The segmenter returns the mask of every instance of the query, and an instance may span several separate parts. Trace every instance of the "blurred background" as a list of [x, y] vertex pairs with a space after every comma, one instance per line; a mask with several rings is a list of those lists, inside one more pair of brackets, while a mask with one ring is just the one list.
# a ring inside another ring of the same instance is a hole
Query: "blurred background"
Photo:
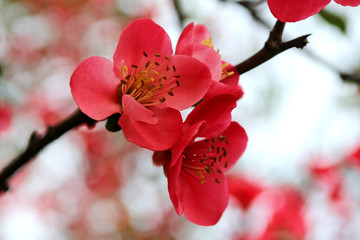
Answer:
[[[127, 142], [122, 132], [112, 133], [106, 131], [102, 122], [90, 130], [86, 127], [80, 127], [50, 145], [11, 179], [11, 191], [0, 196], [0, 239], [8, 240], [69, 239], [180, 239], [290, 240], [305, 239], [311, 240], [360, 239], [360, 209], [360, 94], [359, 81], [360, 65], [360, 10], [331, 3], [319, 14], [300, 22], [285, 24], [284, 41], [310, 33], [309, 43], [304, 50], [291, 49], [239, 77], [245, 93], [233, 113], [233, 118], [245, 128], [249, 137], [248, 149], [229, 174], [230, 203], [219, 223], [210, 227], [203, 227], [192, 224], [183, 216], [176, 215], [167, 192], [167, 181], [162, 169], [152, 165], [151, 152]], [[112, 59], [121, 30], [134, 19], [144, 17], [151, 18], [169, 33], [174, 47], [184, 26], [191, 22], [206, 25], [210, 31], [215, 49], [219, 49], [222, 59], [234, 65], [243, 61], [262, 48], [276, 19], [272, 16], [265, 1], [174, 0], [0, 0], [0, 168], [4, 166], [25, 147], [32, 131], [45, 131], [46, 127], [64, 119], [77, 108], [69, 89], [69, 79], [76, 66], [85, 58], [96, 55]], [[353, 75], [352, 81], [340, 76]]]

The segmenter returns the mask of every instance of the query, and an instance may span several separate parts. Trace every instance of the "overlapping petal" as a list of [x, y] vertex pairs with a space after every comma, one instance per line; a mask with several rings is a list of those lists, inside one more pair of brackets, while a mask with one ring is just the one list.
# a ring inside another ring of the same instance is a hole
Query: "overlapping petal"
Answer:
[[153, 111], [154, 117], [158, 120], [155, 124], [139, 121], [135, 117], [135, 119], [126, 114], [122, 115], [119, 120], [119, 124], [122, 128], [124, 133], [128, 140], [142, 147], [156, 151], [162, 151], [168, 149], [175, 144], [181, 133], [182, 129], [182, 119], [180, 114], [177, 110], [170, 108], [160, 108], [150, 107], [149, 110]]
[[189, 107], [193, 105], [197, 102], [201, 100], [210, 87], [211, 81], [211, 76], [208, 68], [204, 64], [192, 57], [183, 55], [175, 55], [169, 60], [169, 64], [176, 67], [176, 71], [171, 74], [169, 78], [179, 76], [178, 81], [179, 85], [174, 87], [174, 92], [173, 96], [168, 96], [166, 100], [163, 105], [177, 109], [182, 110]]
[[203, 44], [203, 42], [211, 39], [210, 34], [207, 29], [205, 25], [194, 25], [194, 23], [190, 23], [183, 31], [179, 38], [176, 48], [176, 54], [187, 55], [193, 57], [207, 65], [212, 75], [212, 79], [215, 81], [219, 81], [221, 76], [222, 64], [220, 55], [211, 47], [207, 45]]
[[159, 54], [165, 56], [170, 56], [172, 53], [172, 49], [171, 42], [170, 38], [164, 29], [155, 23], [150, 19], [137, 19], [131, 23], [123, 30], [121, 35], [115, 52], [113, 57], [114, 63], [114, 70], [119, 77], [119, 72], [122, 60], [129, 67], [132, 65], [140, 65], [141, 60], [144, 56], [144, 52], [150, 56], [152, 56], [155, 54]]
[[194, 124], [201, 121], [205, 122], [204, 126], [200, 130], [197, 135], [201, 137], [210, 137], [218, 135], [228, 127], [230, 123], [231, 119], [231, 112], [236, 106], [236, 99], [233, 95], [227, 94], [222, 95], [218, 95], [208, 99], [200, 103], [188, 116], [184, 124], [187, 126]]
[[90, 117], [96, 120], [102, 120], [113, 114], [121, 111], [121, 106], [119, 105], [119, 101], [116, 89], [119, 84], [119, 80], [115, 75], [112, 69], [114, 64], [108, 59], [101, 57], [90, 57], [79, 64], [72, 75], [70, 81], [71, 92], [76, 103], [82, 112], [86, 114]]

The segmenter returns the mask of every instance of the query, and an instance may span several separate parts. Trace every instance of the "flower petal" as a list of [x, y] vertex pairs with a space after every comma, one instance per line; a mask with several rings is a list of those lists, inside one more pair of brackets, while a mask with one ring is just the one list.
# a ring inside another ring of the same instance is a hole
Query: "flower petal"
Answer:
[[236, 122], [231, 122], [230, 126], [221, 134], [226, 137], [226, 139], [228, 143], [224, 146], [226, 149], [226, 157], [223, 158], [223, 161], [225, 161], [228, 163], [225, 165], [220, 165], [220, 171], [221, 169], [224, 173], [225, 172], [231, 169], [241, 156], [244, 152], [246, 148], [248, 140], [248, 137], [243, 127], [241, 126]]
[[154, 115], [152, 111], [146, 108], [139, 103], [133, 98], [129, 95], [125, 94], [122, 98], [123, 112], [123, 114], [136, 121], [138, 121], [151, 124], [156, 124], [158, 120]]
[[360, 5], [360, 1], [358, 0], [335, 0], [335, 2], [343, 6], [350, 6], [355, 7], [359, 5]]
[[194, 25], [194, 23], [190, 23], [185, 27], [180, 36], [176, 47], [176, 53], [186, 51], [186, 49], [189, 50], [188, 47], [190, 45], [197, 44], [201, 44], [203, 41], [211, 38], [210, 34], [208, 30], [205, 25]]
[[224, 174], [217, 174], [215, 181], [215, 175], [210, 175], [202, 185], [197, 179], [196, 179], [185, 171], [181, 171], [180, 176], [180, 186], [182, 199], [183, 210], [185, 215], [188, 220], [196, 224], [206, 226], [213, 225], [217, 223], [221, 217], [228, 204], [229, 199], [227, 182]]
[[217, 95], [222, 94], [228, 94], [232, 95], [237, 99], [241, 98], [243, 94], [243, 91], [240, 85], [232, 86], [225, 84], [221, 81], [219, 82], [213, 81], [213, 82], [210, 88], [204, 97], [205, 99], [210, 98]]
[[120, 104], [118, 102], [117, 88], [120, 82], [113, 72], [113, 63], [108, 59], [101, 57], [92, 57], [81, 62], [72, 75], [70, 81], [71, 92], [76, 103], [82, 112], [83, 112], [90, 117], [96, 120], [102, 120], [114, 113], [120, 112], [121, 108]]
[[169, 73], [168, 79], [179, 77], [177, 78], [179, 85], [174, 87], [174, 96], [168, 96], [166, 100], [163, 105], [166, 106], [181, 110], [185, 109], [193, 105], [202, 99], [205, 94], [208, 90], [212, 81], [211, 78], [211, 74], [207, 66], [202, 63], [198, 60], [194, 58], [188, 56], [180, 55], [176, 55], [171, 58], [169, 64], [175, 66], [176, 71]]
[[134, 143], [142, 147], [155, 151], [161, 151], [166, 150], [172, 147], [178, 139], [179, 135], [181, 134], [182, 124], [182, 119], [180, 114], [177, 110], [169, 108], [163, 108], [161, 109], [152, 107], [148, 109], [153, 112], [155, 118], [158, 120], [156, 124], [152, 124], [141, 121], [134, 119], [129, 115], [125, 114], [122, 115], [119, 120], [119, 124], [122, 128], [125, 135], [129, 141]]
[[321, 10], [328, 4], [329, 4], [331, 0], [290, 0], [266, 0], [272, 13], [277, 19], [283, 22], [294, 22], [305, 19], [317, 13]]
[[172, 167], [181, 157], [181, 155], [186, 147], [187, 146], [193, 142], [197, 135], [200, 128], [201, 128], [205, 121], [200, 121], [195, 123], [190, 126], [184, 126], [183, 129], [181, 137], [179, 138], [177, 142], [171, 149], [172, 154], [170, 167]]
[[129, 24], [122, 32], [115, 52], [113, 57], [114, 63], [114, 70], [119, 77], [120, 75], [120, 68], [123, 60], [128, 67], [135, 65], [139, 66], [142, 58], [144, 57], [144, 53], [150, 57], [154, 57], [154, 54], [159, 54], [163, 56], [170, 56], [172, 53], [172, 48], [171, 41], [168, 35], [163, 28], [158, 25], [149, 19], [138, 19]]
[[211, 98], [207, 99], [194, 108], [194, 109], [188, 116], [184, 124], [185, 126], [192, 125], [198, 122], [205, 121], [206, 125], [198, 132], [198, 137], [208, 137], [217, 136], [229, 126], [231, 119], [231, 112], [236, 106], [236, 97], [228, 94], [218, 95]]
[[176, 49], [176, 54], [192, 56], [202, 62], [209, 67], [212, 75], [212, 79], [215, 81], [219, 81], [221, 76], [221, 72], [222, 66], [221, 57], [218, 52], [216, 52], [213, 48], [201, 43], [205, 40], [211, 39], [210, 34], [205, 25], [195, 25], [191, 23], [184, 29], [179, 39]]

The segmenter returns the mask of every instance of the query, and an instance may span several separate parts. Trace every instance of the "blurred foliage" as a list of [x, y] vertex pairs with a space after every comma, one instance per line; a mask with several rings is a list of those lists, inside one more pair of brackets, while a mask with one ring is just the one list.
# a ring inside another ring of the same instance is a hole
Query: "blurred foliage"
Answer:
[[347, 27], [345, 26], [347, 25], [346, 20], [344, 17], [345, 16], [340, 15], [340, 14], [325, 10], [321, 10], [323, 11], [320, 11], [319, 16], [325, 21], [331, 25], [339, 29], [342, 33], [346, 34]]

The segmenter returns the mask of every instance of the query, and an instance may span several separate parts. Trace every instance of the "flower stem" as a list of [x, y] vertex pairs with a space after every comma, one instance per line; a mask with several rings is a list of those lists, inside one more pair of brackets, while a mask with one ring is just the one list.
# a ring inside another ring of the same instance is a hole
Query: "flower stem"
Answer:
[[90, 118], [79, 110], [77, 110], [66, 119], [59, 123], [53, 126], [48, 127], [45, 133], [42, 135], [34, 131], [31, 135], [27, 146], [25, 150], [19, 155], [11, 161], [8, 165], [4, 167], [0, 173], [0, 192], [3, 192], [9, 190], [8, 181], [18, 170], [26, 164], [45, 147], [52, 142], [70, 130], [79, 126], [82, 124], [86, 124], [89, 126], [93, 126], [97, 121]]

